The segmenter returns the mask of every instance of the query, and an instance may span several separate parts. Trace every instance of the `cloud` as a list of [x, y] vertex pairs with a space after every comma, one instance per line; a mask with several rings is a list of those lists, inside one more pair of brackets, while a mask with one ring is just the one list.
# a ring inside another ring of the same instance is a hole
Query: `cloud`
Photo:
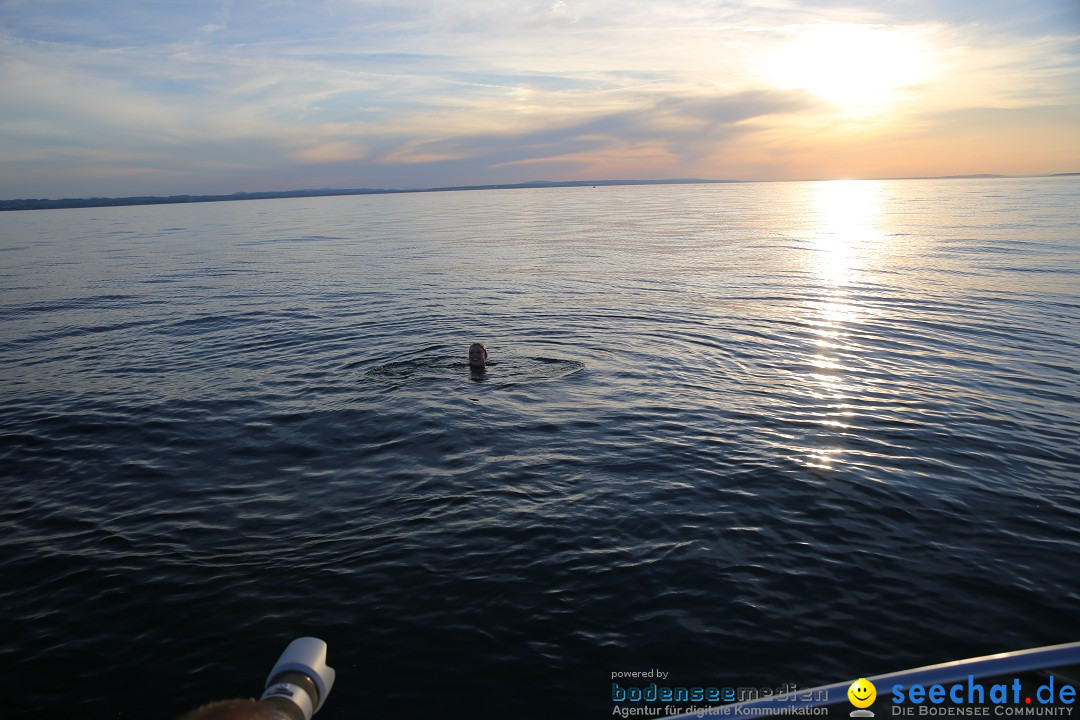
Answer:
[[358, 144], [351, 140], [337, 140], [333, 141], [321, 141], [292, 153], [292, 157], [300, 163], [314, 164], [348, 163], [362, 160], [368, 157], [369, 151], [363, 146]]
[[[240, 2], [162, 0], [154, 3], [8, 0], [0, 27], [0, 157], [11, 160], [0, 171], [0, 195], [79, 193], [98, 167], [104, 177], [139, 172], [141, 191], [157, 182], [170, 190], [229, 191], [248, 181], [286, 187], [328, 177], [349, 185], [432, 184], [424, 178], [443, 178], [449, 184], [532, 179], [535, 172], [609, 172], [639, 175], [756, 172], [786, 178], [795, 166], [808, 173], [815, 146], [833, 151], [938, 125], [932, 116], [967, 108], [1066, 107], [1080, 103], [1080, 29], [1062, 23], [1072, 0], [1043, 0], [1020, 8], [1008, 3], [968, 4], [930, 0], [903, 4], [782, 1], [707, 3], [694, 0], [478, 0], [467, 4], [357, 0]], [[875, 28], [919, 38], [933, 72], [897, 90], [888, 112], [872, 118], [851, 118], [804, 91], [781, 89], [768, 72], [779, 52], [821, 23]], [[62, 163], [69, 163], [69, 184], [57, 184]]]
[[800, 93], [751, 91], [720, 97], [661, 97], [639, 107], [599, 115], [556, 126], [495, 134], [489, 133], [456, 136], [452, 138], [409, 144], [386, 155], [381, 161], [388, 163], [411, 163], [471, 159], [479, 159], [493, 166], [536, 164], [555, 158], [565, 161], [574, 157], [576, 163], [609, 151], [627, 152], [628, 148], [640, 147], [663, 148], [665, 156], [687, 160], [700, 153], [704, 144], [713, 145], [753, 130], [744, 122], [772, 115], [795, 111], [808, 105], [808, 99]]

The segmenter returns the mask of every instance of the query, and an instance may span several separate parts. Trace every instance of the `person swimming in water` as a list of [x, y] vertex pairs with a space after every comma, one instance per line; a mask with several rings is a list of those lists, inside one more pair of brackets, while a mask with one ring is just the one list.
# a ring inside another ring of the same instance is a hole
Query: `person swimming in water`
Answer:
[[468, 360], [470, 367], [474, 370], [482, 370], [484, 369], [489, 356], [488, 350], [483, 343], [473, 343], [468, 350]]

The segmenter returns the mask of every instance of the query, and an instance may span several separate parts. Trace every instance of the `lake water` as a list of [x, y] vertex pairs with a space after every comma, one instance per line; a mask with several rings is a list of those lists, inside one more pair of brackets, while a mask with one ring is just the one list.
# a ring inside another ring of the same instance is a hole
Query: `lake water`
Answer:
[[[574, 188], [366, 196], [0, 214], [0, 679], [10, 717], [167, 718], [212, 698], [257, 695], [276, 656], [297, 635], [327, 639], [339, 680], [319, 718], [610, 718], [612, 673], [661, 668], [671, 685], [799, 687], [1080, 637], [1080, 178]], [[493, 363], [480, 375], [464, 361], [472, 341], [487, 342]]]

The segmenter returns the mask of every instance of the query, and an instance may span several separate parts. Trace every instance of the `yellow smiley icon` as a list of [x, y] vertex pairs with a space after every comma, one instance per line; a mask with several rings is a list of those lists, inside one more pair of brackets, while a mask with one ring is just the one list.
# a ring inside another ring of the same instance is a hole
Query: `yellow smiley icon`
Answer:
[[876, 688], [872, 683], [864, 678], [860, 678], [851, 685], [848, 690], [848, 696], [851, 703], [858, 708], [866, 708], [873, 704], [876, 698]]

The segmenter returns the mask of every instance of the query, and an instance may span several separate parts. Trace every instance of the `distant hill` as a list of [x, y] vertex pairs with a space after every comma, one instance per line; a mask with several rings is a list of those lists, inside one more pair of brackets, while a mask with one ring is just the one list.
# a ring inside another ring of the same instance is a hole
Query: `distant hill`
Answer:
[[889, 177], [891, 178], [877, 178], [883, 180], [931, 180], [954, 179], [995, 179], [1012, 177], [1007, 175], [997, 174], [971, 174], [967, 175], [931, 176]]
[[[676, 179], [641, 180], [535, 181], [511, 184], [475, 185], [406, 189], [334, 189], [330, 188], [261, 192], [239, 192], [228, 195], [200, 195], [144, 196], [113, 198], [94, 197], [90, 198], [30, 199], [0, 200], [0, 211], [79, 208], [217, 202], [245, 200], [411, 193], [509, 189], [653, 185], [708, 184], [760, 182], [751, 180], [721, 179], [680, 178]], [[978, 174], [974, 175], [940, 176], [897, 178], [878, 178], [903, 180], [920, 179], [989, 179], [1010, 177], [996, 174]], [[1048, 177], [1076, 176], [1080, 173], [1059, 173]]]
[[636, 180], [556, 181], [536, 181], [513, 184], [478, 185], [407, 189], [332, 189], [328, 188], [262, 192], [239, 192], [228, 195], [201, 195], [143, 196], [112, 198], [93, 197], [89, 198], [33, 199], [0, 200], [0, 211], [12, 210], [57, 209], [124, 206], [215, 202], [244, 200], [410, 193], [478, 190], [602, 186], [672, 184], [722, 183], [745, 182], [738, 180], [687, 179]]
[[402, 191], [377, 189], [319, 189], [271, 192], [240, 192], [229, 195], [188, 195], [166, 196], [143, 196], [112, 198], [101, 198], [23, 199], [0, 201], [0, 210], [58, 209], [190, 203], [219, 202], [240, 200], [288, 198], [391, 193]]

